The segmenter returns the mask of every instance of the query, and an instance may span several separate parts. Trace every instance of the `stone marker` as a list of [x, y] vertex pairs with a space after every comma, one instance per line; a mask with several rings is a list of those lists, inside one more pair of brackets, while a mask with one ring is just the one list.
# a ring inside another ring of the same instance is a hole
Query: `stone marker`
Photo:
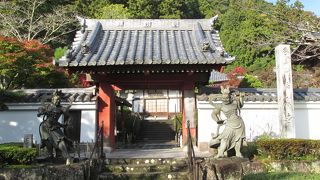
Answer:
[[290, 49], [290, 45], [279, 45], [275, 48], [276, 58], [276, 67], [277, 85], [278, 107], [280, 125], [280, 129], [281, 137], [288, 138], [295, 138], [295, 129], [294, 108], [293, 89], [292, 80], [291, 57]]
[[23, 147], [26, 148], [32, 148], [33, 142], [33, 134], [25, 134], [24, 136], [24, 140]]

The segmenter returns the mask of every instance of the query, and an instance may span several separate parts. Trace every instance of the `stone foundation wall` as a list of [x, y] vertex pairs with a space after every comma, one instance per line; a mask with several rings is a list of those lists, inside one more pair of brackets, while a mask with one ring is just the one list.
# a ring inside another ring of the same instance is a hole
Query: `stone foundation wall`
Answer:
[[80, 164], [73, 164], [75, 165], [67, 166], [63, 165], [47, 166], [42, 166], [26, 168], [6, 168], [0, 169], [0, 180], [58, 180], [62, 179], [73, 180], [79, 180], [84, 179], [83, 169], [82, 168]]
[[242, 179], [244, 175], [251, 174], [261, 173], [266, 172], [303, 172], [307, 173], [309, 172], [316, 173], [320, 173], [320, 161], [314, 161], [310, 162], [304, 161], [268, 161], [264, 162], [256, 161], [250, 161], [244, 158], [230, 157], [232, 158], [222, 158], [218, 159], [212, 158], [208, 158], [201, 163], [202, 171], [200, 171], [200, 177], [206, 177], [206, 179], [214, 180], [229, 179]]

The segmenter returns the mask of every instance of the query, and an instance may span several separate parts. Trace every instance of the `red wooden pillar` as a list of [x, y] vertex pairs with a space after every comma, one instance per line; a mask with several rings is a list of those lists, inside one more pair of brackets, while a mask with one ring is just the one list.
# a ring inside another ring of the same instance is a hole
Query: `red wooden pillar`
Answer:
[[116, 111], [115, 96], [112, 86], [108, 83], [100, 83], [99, 88], [99, 115], [98, 119], [99, 129], [101, 126], [103, 122], [104, 126], [103, 132], [104, 136], [104, 145], [103, 149], [108, 152], [112, 151], [115, 147], [115, 136], [114, 132], [115, 126], [115, 115]]
[[[187, 124], [188, 119], [190, 123], [190, 125], [191, 135], [194, 140], [196, 137], [196, 124], [195, 113], [196, 109], [195, 104], [195, 96], [194, 89], [195, 81], [193, 76], [192, 76], [187, 80], [189, 81], [185, 81], [183, 86], [182, 93], [182, 108], [183, 106], [182, 113], [183, 117], [182, 122], [182, 141], [183, 145], [186, 145], [187, 141], [188, 133]], [[192, 143], [195, 145], [195, 142]]]

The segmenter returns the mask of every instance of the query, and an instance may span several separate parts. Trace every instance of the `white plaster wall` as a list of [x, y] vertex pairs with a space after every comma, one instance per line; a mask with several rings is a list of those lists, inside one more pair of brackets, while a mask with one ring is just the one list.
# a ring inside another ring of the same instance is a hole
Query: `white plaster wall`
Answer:
[[320, 139], [320, 135], [319, 131], [320, 127], [320, 102], [310, 102], [306, 103], [298, 102], [300, 103], [295, 103], [295, 122], [296, 136], [297, 138], [310, 139]]
[[41, 118], [37, 118], [37, 112], [33, 110], [29, 110], [25, 111], [4, 111], [0, 112], [0, 143], [11, 142], [23, 142], [24, 134], [33, 134], [33, 139], [39, 143], [40, 142], [39, 131], [39, 125], [42, 120]]
[[81, 111], [81, 124], [80, 137], [80, 141], [83, 142], [90, 142], [95, 140], [96, 122], [96, 117], [95, 119], [96, 113], [96, 111], [94, 110], [85, 110]]
[[143, 105], [143, 100], [134, 100], [132, 104], [133, 106], [133, 110], [134, 112], [138, 112], [142, 113], [144, 108], [143, 106], [144, 104]]
[[244, 106], [241, 110], [241, 117], [242, 117], [246, 127], [246, 138], [249, 142], [250, 141], [254, 140], [256, 137], [261, 135], [265, 133], [275, 136], [279, 136], [280, 132], [280, 127], [278, 117], [278, 113], [277, 104], [274, 102], [245, 102]]
[[[241, 110], [241, 115], [245, 123], [246, 127], [246, 137], [248, 141], [252, 140], [256, 137], [264, 133], [271, 133], [274, 135], [279, 136], [280, 132], [280, 126], [278, 118], [278, 106], [276, 102], [245, 102], [244, 106]], [[320, 139], [320, 135], [319, 131], [320, 127], [320, 102], [295, 102], [295, 122], [296, 138], [311, 139]], [[211, 115], [213, 108], [208, 102], [204, 101], [197, 101], [198, 115], [198, 142], [200, 143], [204, 142], [206, 143], [210, 141], [211, 137], [211, 133], [215, 133], [217, 127], [216, 123], [212, 120]], [[220, 128], [220, 133], [222, 130]]]
[[181, 91], [177, 90], [169, 90], [169, 97], [181, 97]]
[[180, 112], [180, 99], [169, 99], [169, 112], [171, 113]]
[[[37, 117], [37, 110], [40, 104], [30, 104], [26, 103], [26, 104], [21, 103], [17, 104], [13, 103], [8, 106], [10, 111], [0, 111], [0, 143], [11, 142], [23, 142], [24, 134], [33, 134], [34, 141], [40, 142], [39, 131], [39, 127], [41, 120], [42, 122], [42, 117]], [[77, 104], [73, 105], [71, 109], [76, 110], [81, 110], [81, 120], [80, 141], [82, 142], [91, 141], [95, 139], [94, 135], [96, 128], [96, 123], [95, 106], [92, 102], [91, 104]]]

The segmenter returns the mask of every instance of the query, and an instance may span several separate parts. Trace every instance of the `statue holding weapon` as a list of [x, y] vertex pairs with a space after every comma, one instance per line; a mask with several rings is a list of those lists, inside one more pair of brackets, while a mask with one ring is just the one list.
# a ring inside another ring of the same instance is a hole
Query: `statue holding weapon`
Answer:
[[[224, 154], [229, 150], [233, 148], [235, 149], [236, 155], [238, 157], [243, 157], [240, 151], [243, 145], [246, 145], [245, 136], [245, 125], [240, 115], [240, 110], [243, 106], [243, 98], [244, 94], [237, 92], [231, 92], [228, 87], [225, 88], [221, 86], [222, 100], [222, 104], [214, 104], [209, 98], [209, 103], [215, 108], [212, 113], [212, 119], [216, 121], [218, 125], [216, 135], [212, 137], [211, 142], [210, 140], [209, 146], [214, 148], [218, 148], [218, 153], [216, 156], [217, 158], [224, 157]], [[222, 133], [219, 134], [219, 129], [223, 124], [225, 127]], [[225, 115], [226, 119], [224, 120], [220, 117], [221, 111]]]
[[71, 165], [71, 158], [68, 152], [67, 145], [68, 140], [64, 134], [61, 128], [64, 128], [68, 126], [67, 124], [62, 124], [58, 121], [62, 115], [64, 118], [64, 122], [70, 122], [71, 117], [69, 111], [71, 104], [66, 107], [61, 106], [61, 100], [62, 92], [57, 90], [53, 94], [51, 101], [51, 103], [44, 105], [38, 109], [37, 117], [43, 116], [43, 120], [39, 126], [39, 131], [41, 140], [41, 144], [40, 148], [46, 147], [49, 154], [49, 157], [53, 158], [53, 148], [57, 149], [61, 151], [64, 158], [66, 158], [66, 165]]

